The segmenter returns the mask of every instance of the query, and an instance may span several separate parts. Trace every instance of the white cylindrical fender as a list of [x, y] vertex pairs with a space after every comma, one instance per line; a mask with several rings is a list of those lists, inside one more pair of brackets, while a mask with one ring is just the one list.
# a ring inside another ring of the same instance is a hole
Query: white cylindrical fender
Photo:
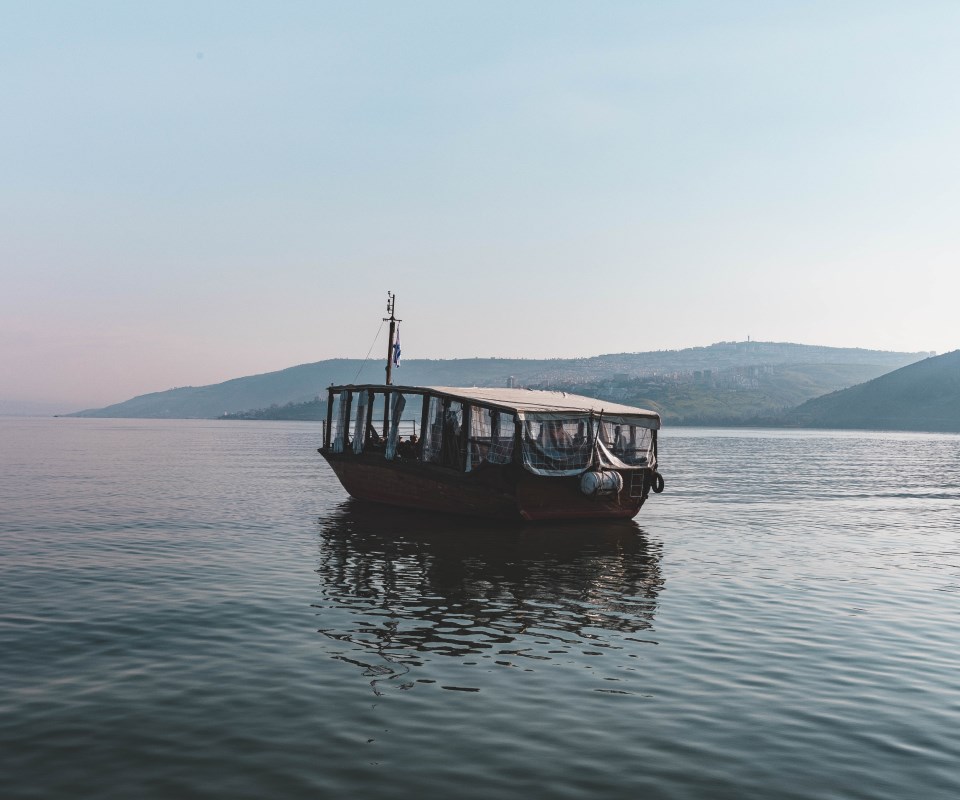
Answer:
[[623, 478], [618, 472], [609, 470], [591, 470], [582, 474], [580, 481], [580, 488], [583, 494], [590, 497], [619, 494], [623, 487]]

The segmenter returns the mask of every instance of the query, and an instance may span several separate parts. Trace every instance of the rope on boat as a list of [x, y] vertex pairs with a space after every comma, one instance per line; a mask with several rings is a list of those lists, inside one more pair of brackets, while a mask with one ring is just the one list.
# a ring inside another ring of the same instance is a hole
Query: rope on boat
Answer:
[[371, 345], [352, 382], [355, 384], [372, 351], [378, 339], [383, 327], [383, 320]]

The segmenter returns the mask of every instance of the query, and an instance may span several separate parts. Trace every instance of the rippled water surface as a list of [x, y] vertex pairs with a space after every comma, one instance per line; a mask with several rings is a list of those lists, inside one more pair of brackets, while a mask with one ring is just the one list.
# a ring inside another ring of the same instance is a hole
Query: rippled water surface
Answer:
[[349, 501], [316, 451], [319, 426], [300, 423], [0, 419], [0, 794], [5, 798], [340, 798], [960, 798], [960, 436], [910, 434], [664, 430], [659, 451], [668, 489], [647, 504], [633, 523], [513, 527], [364, 506]]

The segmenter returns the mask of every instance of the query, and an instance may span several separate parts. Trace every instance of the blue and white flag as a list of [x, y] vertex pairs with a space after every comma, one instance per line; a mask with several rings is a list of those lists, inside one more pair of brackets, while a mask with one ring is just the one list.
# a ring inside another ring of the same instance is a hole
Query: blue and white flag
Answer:
[[393, 346], [393, 362], [396, 367], [400, 367], [401, 350], [400, 333], [399, 326], [398, 326], [395, 340]]

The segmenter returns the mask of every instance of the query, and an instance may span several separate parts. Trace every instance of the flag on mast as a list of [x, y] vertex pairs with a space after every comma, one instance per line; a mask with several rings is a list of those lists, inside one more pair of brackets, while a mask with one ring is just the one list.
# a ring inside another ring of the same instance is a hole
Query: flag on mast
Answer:
[[396, 336], [393, 346], [393, 362], [396, 367], [400, 366], [401, 351], [400, 332], [399, 324], [397, 327]]

